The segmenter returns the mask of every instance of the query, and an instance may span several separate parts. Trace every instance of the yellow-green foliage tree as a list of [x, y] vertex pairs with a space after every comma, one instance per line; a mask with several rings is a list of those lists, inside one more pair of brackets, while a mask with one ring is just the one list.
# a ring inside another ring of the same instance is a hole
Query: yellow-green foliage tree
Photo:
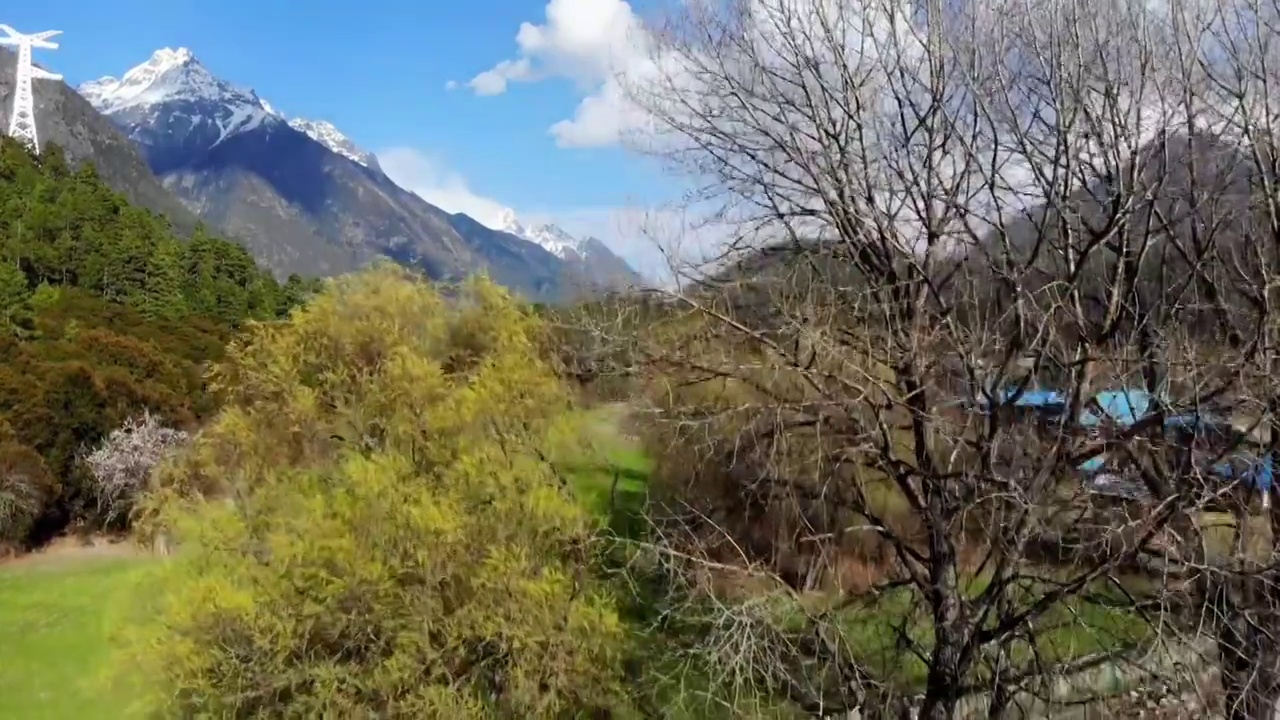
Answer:
[[221, 717], [455, 718], [588, 716], [617, 709], [625, 632], [613, 603], [580, 569], [592, 524], [538, 456], [537, 447], [564, 417], [568, 402], [564, 387], [537, 355], [538, 321], [488, 280], [473, 280], [448, 298], [398, 269], [385, 267], [337, 280], [287, 321], [253, 327], [213, 375], [228, 405], [159, 476], [150, 522], [172, 534], [178, 551], [158, 582], [141, 659], [160, 680], [160, 697], [173, 715]]

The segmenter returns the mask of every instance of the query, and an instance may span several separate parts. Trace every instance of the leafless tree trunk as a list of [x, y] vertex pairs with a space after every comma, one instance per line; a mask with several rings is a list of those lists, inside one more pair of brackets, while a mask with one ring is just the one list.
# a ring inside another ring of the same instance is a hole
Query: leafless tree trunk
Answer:
[[[662, 521], [673, 566], [723, 567], [767, 574], [793, 599], [813, 594], [801, 574], [836, 576], [841, 558], [878, 546], [876, 581], [856, 588], [840, 585], [820, 612], [797, 600], [837, 676], [863, 684], [856, 692], [834, 681], [802, 690], [787, 663], [816, 656], [791, 638], [787, 653], [752, 653], [742, 644], [779, 636], [759, 615], [723, 662], [775, 662], [767, 681], [819, 715], [860, 705], [867, 687], [889, 687], [832, 618], [857, 606], [898, 615], [883, 630], [923, 666], [921, 718], [952, 718], [966, 697], [986, 694], [989, 716], [998, 717], [1029, 697], [1048, 698], [1055, 680], [1201, 634], [1200, 611], [1215, 609], [1228, 695], [1251, 695], [1238, 717], [1255, 717], [1274, 701], [1276, 682], [1245, 682], [1277, 652], [1267, 632], [1241, 631], [1238, 621], [1275, 599], [1269, 582], [1228, 602], [1227, 579], [1267, 578], [1275, 547], [1260, 555], [1238, 540], [1224, 553], [1203, 529], [1206, 513], [1225, 506], [1243, 529], [1252, 515], [1249, 492], [1202, 471], [1240, 448], [1180, 446], [1164, 430], [1178, 417], [1218, 409], [1280, 449], [1275, 299], [1280, 258], [1280, 196], [1273, 138], [1273, 9], [1225, 0], [1218, 5], [1071, 0], [985, 0], [977, 3], [810, 0], [690, 2], [652, 40], [654, 71], [627, 84], [654, 129], [634, 142], [698, 184], [695, 205], [714, 208], [730, 239], [707, 264], [676, 267], [682, 283], [654, 306], [634, 352], [650, 383], [656, 437], [669, 444], [686, 493]], [[1080, 615], [1104, 607], [1145, 628], [1096, 641], [1089, 651], [1048, 650], [1063, 627], [1084, 628]], [[1101, 501], [1082, 484], [1080, 465], [1102, 455], [1140, 488], [1143, 500]], [[1135, 388], [1158, 400], [1131, 422], [1113, 422], [1089, 402], [1102, 390]], [[1036, 382], [1059, 392], [1061, 414], [1036, 426], [1010, 411]], [[803, 554], [803, 574], [778, 558]], [[1081, 417], [1103, 417], [1095, 430], [1080, 429]]]

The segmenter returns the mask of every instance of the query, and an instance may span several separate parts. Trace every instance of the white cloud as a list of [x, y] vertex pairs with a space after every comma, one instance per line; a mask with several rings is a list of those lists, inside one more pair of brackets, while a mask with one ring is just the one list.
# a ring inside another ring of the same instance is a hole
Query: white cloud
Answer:
[[534, 79], [530, 58], [521, 58], [517, 60], [505, 60], [499, 63], [489, 70], [478, 74], [467, 83], [477, 95], [485, 96], [501, 94], [505, 92], [509, 82], [529, 80]]
[[[596, 147], [614, 144], [636, 131], [653, 132], [648, 113], [629, 99], [630, 91], [638, 87], [659, 88], [653, 82], [685, 84], [693, 79], [684, 66], [686, 60], [663, 48], [656, 35], [626, 0], [548, 0], [542, 24], [523, 22], [516, 35], [516, 57], [500, 61], [468, 82], [477, 95], [496, 95], [507, 91], [512, 83], [561, 78], [575, 82], [582, 96], [571, 117], [554, 123], [548, 130], [560, 147]], [[888, 15], [904, 12], [907, 5], [899, 0], [885, 0], [856, 7], [840, 4], [838, 0], [780, 0], [748, 4], [753, 13], [751, 42], [759, 45], [765, 58], [778, 46], [777, 33], [795, 31], [794, 23], [819, 23], [819, 18], [841, 17], [862, 32], [851, 32], [851, 54], [867, 55], [885, 42], [892, 31]], [[818, 27], [805, 29], [813, 37], [821, 37]]]
[[573, 117], [556, 123], [549, 129], [559, 146], [566, 147], [594, 147], [616, 143], [627, 131], [637, 128], [644, 117], [626, 98], [620, 79], [646, 73], [653, 65], [650, 51], [652, 44], [648, 31], [629, 3], [624, 0], [550, 0], [545, 9], [545, 23], [522, 23], [516, 36], [518, 56], [501, 62], [471, 79], [468, 84], [477, 95], [500, 95], [514, 82], [530, 82], [553, 77], [566, 78], [576, 83], [584, 96]]
[[473, 191], [464, 177], [423, 153], [411, 148], [397, 147], [376, 153], [379, 164], [388, 177], [402, 187], [418, 195], [428, 202], [452, 213], [464, 213], [492, 228], [505, 207], [502, 203]]
[[[548, 129], [560, 147], [598, 147], [616, 144], [625, 138], [661, 142], [679, 142], [656, 127], [650, 114], [631, 100], [635, 89], [659, 91], [647, 100], [661, 102], [667, 86], [696, 88], [698, 76], [688, 65], [698, 63], [695, 56], [681, 56], [679, 47], [668, 50], [626, 0], [548, 0], [542, 24], [523, 22], [516, 36], [516, 55], [475, 76], [468, 85], [480, 96], [504, 93], [512, 84], [559, 77], [576, 83], [581, 97], [571, 116], [555, 123]], [[847, 53], [851, 64], [864, 74], [877, 69], [876, 56], [888, 51], [903, 68], [911, 66], [917, 46], [908, 23], [902, 22], [906, 2], [890, 0], [851, 5], [835, 0], [763, 0], [747, 3], [752, 11], [746, 41], [755, 46], [762, 61], [775, 60], [781, 32], [821, 39], [827, 22], [839, 15], [848, 45], [835, 51]], [[661, 220], [663, 245], [668, 246], [677, 238], [683, 242], [681, 262], [694, 262], [712, 253], [711, 248], [733, 232], [725, 227], [698, 228], [695, 224], [660, 213]], [[649, 238], [653, 231], [624, 230], [594, 234], [618, 238], [618, 253], [649, 274], [667, 262]], [[689, 92], [682, 99], [693, 102], [717, 102], [717, 95]], [[719, 117], [715, 111], [670, 107], [670, 113], [693, 112], [699, 117]], [[618, 223], [616, 217], [592, 220], [594, 225]], [[741, 122], [741, 116], [730, 112], [724, 123]], [[697, 54], [693, 47], [685, 46], [684, 52]], [[779, 119], [784, 125], [794, 119]]]
[[[581, 95], [572, 115], [553, 124], [548, 130], [561, 147], [589, 147], [613, 145], [633, 131], [645, 129], [646, 114], [628, 101], [628, 88], [656, 77], [696, 85], [696, 79], [665, 53], [631, 5], [624, 0], [548, 0], [542, 22], [520, 24], [514, 54], [466, 83], [479, 95], [501, 94], [516, 84], [558, 78], [573, 82]], [[913, 23], [912, 4], [899, 0], [874, 0], [852, 4], [844, 0], [762, 0], [746, 4], [754, 10], [745, 38], [757, 49], [759, 62], [777, 61], [776, 52], [786, 52], [780, 32], [814, 43], [806, 52], [833, 54], [814, 66], [853, 74], [868, 109], [858, 123], [870, 140], [864, 161], [871, 170], [885, 168], [886, 182], [871, 184], [883, 208], [900, 207], [909, 191], [891, 177], [894, 164], [907, 162], [908, 144], [897, 124], [901, 90], [912, 82], [900, 71], [925, 70], [921, 30]], [[995, 200], [1013, 210], [1041, 201], [1024, 147], [1009, 148], [1003, 136], [1018, 137], [1012, 130], [985, 139], [991, 147], [976, 148], [977, 158], [961, 153], [938, 164], [940, 174], [967, 166], [985, 174], [991, 157], [999, 159], [998, 181], [990, 194], [973, 189], [974, 217], [998, 211]], [[639, 269], [654, 274], [665, 262], [654, 244], [615, 210], [587, 210], [559, 214], [559, 222], [572, 232], [586, 232], [614, 242], [616, 250]], [[1081, 41], [1107, 44], [1114, 57], [1125, 58], [1128, 51], [1145, 64], [1147, 56], [1141, 43], [1122, 40], [1132, 34], [1153, 32], [1147, 19], [1104, 4], [1115, 24], [1091, 29]], [[732, 108], [720, 115], [708, 107], [693, 110], [722, 132], [737, 123], [750, 126], [772, 121], [802, 137], [822, 137], [821, 133], [806, 131], [815, 120], [801, 112], [777, 118], [756, 107]], [[1018, 4], [1009, 0], [994, 0], [955, 8], [976, 10], [974, 18], [986, 32], [1004, 23]], [[1034, 69], [1003, 65], [1018, 62], [1018, 53], [981, 53], [994, 69], [987, 76], [1024, 84]], [[1020, 18], [1028, 44], [1052, 30], [1046, 23], [1062, 20], [1057, 12]], [[1168, 120], [1168, 110], [1154, 108], [1125, 119], [1139, 135], [1149, 135], [1151, 122]], [[778, 181], [785, 197], [799, 208], [815, 202], [806, 184]], [[816, 104], [830, 103], [832, 116], [839, 117], [849, 100], [841, 95], [827, 100], [819, 95]], [[718, 103], [717, 93], [689, 93], [685, 99], [698, 103]], [[912, 211], [892, 212], [905, 227], [904, 237], [911, 237]], [[673, 227], [666, 237], [688, 237], [687, 227]], [[1166, 0], [1146, 0], [1148, 7], [1162, 9]]]

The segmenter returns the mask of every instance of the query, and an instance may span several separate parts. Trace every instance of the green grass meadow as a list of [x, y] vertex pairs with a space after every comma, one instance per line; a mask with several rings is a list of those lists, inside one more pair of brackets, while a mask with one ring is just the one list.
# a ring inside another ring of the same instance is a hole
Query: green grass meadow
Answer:
[[137, 583], [153, 560], [121, 557], [87, 557], [27, 563], [0, 568], [0, 718], [102, 720], [124, 720], [144, 715], [129, 702], [135, 693], [120, 684], [113, 664], [120, 660], [113, 652], [113, 638], [120, 628], [118, 622]]
[[567, 481], [582, 504], [594, 515], [621, 534], [630, 534], [628, 524], [636, 522], [647, 495], [647, 484], [652, 465], [635, 440], [622, 432], [623, 410], [616, 406], [605, 406], [576, 416], [571, 426], [573, 431], [560, 441], [552, 444], [550, 460], [559, 474]]

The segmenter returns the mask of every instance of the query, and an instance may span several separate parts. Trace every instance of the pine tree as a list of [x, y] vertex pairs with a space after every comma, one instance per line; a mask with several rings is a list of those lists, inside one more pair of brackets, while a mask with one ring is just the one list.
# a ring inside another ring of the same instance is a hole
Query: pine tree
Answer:
[[26, 276], [13, 262], [0, 262], [0, 323], [9, 333], [30, 327], [31, 309], [30, 301], [32, 292]]
[[182, 247], [175, 241], [167, 239], [158, 243], [148, 262], [142, 300], [140, 308], [145, 316], [175, 319], [186, 314], [186, 304], [182, 286], [183, 280], [182, 269], [183, 254]]

